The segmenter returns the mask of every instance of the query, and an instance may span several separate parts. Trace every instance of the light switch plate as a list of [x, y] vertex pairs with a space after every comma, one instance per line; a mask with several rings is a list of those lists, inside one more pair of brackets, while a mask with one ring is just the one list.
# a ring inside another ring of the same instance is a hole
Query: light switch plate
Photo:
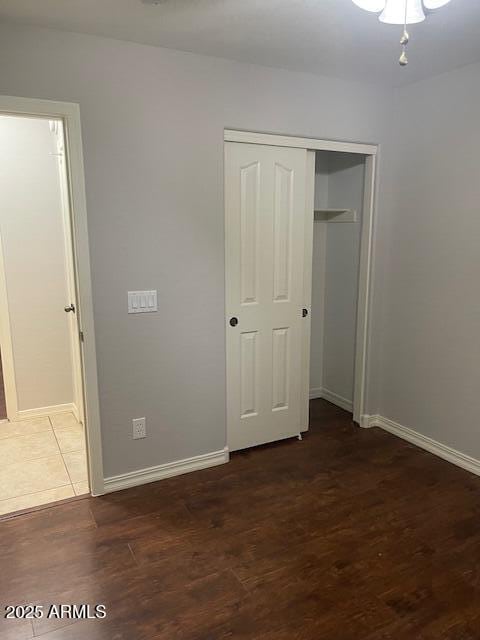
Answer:
[[157, 290], [151, 290], [149, 291], [128, 291], [128, 313], [142, 313], [157, 312]]

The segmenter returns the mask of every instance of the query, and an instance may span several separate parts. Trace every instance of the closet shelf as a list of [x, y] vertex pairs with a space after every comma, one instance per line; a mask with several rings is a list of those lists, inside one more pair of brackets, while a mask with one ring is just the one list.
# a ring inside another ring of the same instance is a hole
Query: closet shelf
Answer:
[[357, 222], [357, 211], [354, 209], [326, 208], [322, 209], [314, 209], [314, 221], [335, 222]]

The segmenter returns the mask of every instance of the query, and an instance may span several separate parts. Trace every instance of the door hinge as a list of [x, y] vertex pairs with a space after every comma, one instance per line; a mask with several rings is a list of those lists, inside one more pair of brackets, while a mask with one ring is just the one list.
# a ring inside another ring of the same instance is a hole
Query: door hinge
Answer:
[[84, 335], [83, 331], [79, 331], [79, 337], [81, 342], [83, 343], [84, 341]]

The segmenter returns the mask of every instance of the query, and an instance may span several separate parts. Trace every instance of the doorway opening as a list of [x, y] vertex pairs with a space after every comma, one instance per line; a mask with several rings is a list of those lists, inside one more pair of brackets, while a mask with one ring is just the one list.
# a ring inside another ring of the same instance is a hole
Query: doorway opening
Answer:
[[5, 514], [87, 494], [90, 490], [87, 456], [82, 365], [71, 221], [70, 194], [63, 119], [0, 113], [0, 197], [0, 344], [2, 368], [2, 392], [5, 400], [0, 428], [0, 516]]
[[315, 151], [314, 209], [312, 267], [311, 335], [310, 346], [310, 399], [322, 398], [353, 414], [355, 370], [355, 358], [361, 231], [363, 216], [365, 176], [365, 155], [331, 151]]

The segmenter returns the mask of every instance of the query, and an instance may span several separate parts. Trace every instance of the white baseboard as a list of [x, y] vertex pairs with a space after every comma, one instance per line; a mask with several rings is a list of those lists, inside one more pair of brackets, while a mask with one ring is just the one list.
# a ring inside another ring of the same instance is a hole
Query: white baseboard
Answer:
[[66, 404], [54, 405], [32, 409], [22, 410], [18, 410], [16, 417], [12, 420], [22, 420], [30, 418], [42, 417], [55, 414], [67, 412], [71, 412], [78, 417], [78, 412], [76, 406], [72, 403], [68, 403]]
[[148, 468], [126, 473], [111, 477], [105, 478], [105, 492], [107, 493], [157, 481], [163, 479], [227, 463], [229, 460], [229, 452], [227, 446], [222, 450], [213, 452]]
[[310, 389], [310, 399], [322, 398], [349, 412], [353, 412], [353, 404], [350, 400], [323, 387]]
[[366, 414], [365, 414], [360, 417], [359, 426], [362, 428], [370, 428], [376, 426], [380, 426], [373, 422], [373, 418], [379, 418], [379, 416], [374, 416]]
[[387, 418], [377, 415], [363, 417], [368, 418], [368, 426], [376, 426], [417, 446], [447, 461], [476, 475], [480, 475], [480, 460], [474, 458], [442, 443], [399, 424]]
[[81, 418], [79, 410], [76, 404], [74, 403], [73, 402], [71, 411], [72, 411], [78, 423], [79, 422], [83, 422], [83, 420], [81, 420]]
[[322, 388], [320, 387], [318, 388], [311, 388], [309, 394], [309, 398], [312, 399], [322, 398]]

